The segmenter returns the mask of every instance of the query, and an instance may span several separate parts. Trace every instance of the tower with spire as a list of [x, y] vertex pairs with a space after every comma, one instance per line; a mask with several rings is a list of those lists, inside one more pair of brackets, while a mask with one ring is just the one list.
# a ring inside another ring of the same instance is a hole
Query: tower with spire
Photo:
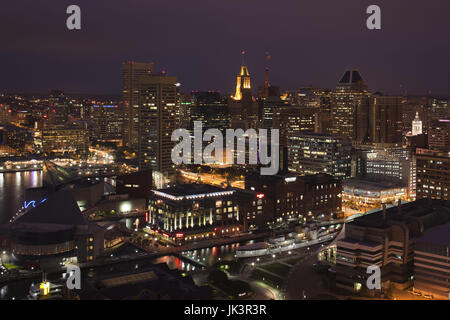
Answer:
[[251, 96], [251, 86], [250, 75], [248, 71], [248, 69], [245, 63], [245, 52], [244, 49], [241, 53], [242, 57], [242, 63], [240, 71], [237, 77], [235, 95], [231, 98], [238, 101], [242, 100], [244, 93], [249, 93]]
[[231, 119], [231, 125], [233, 129], [240, 128], [245, 130], [249, 128], [258, 128], [258, 105], [255, 98], [252, 94], [251, 87], [251, 81], [249, 72], [245, 62], [245, 52], [243, 49], [241, 53], [242, 57], [242, 64], [239, 73], [237, 77], [235, 94], [230, 97], [228, 108]]
[[412, 122], [412, 135], [414, 136], [421, 135], [422, 133], [422, 122], [419, 117], [419, 113], [417, 112], [416, 111], [416, 115], [413, 121]]

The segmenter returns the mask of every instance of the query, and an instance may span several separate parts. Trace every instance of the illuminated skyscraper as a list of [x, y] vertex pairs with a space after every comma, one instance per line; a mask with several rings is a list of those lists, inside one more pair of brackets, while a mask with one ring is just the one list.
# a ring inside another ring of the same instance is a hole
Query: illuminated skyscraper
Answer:
[[154, 70], [154, 63], [142, 63], [130, 61], [122, 63], [122, 78], [123, 82], [122, 89], [124, 105], [123, 115], [124, 117], [123, 136], [124, 144], [135, 150], [137, 150], [139, 144], [138, 135], [139, 126], [138, 121], [139, 105], [138, 101], [139, 97], [138, 84], [139, 78], [145, 75], [151, 74]]
[[244, 60], [245, 51], [242, 52], [243, 59], [240, 71], [237, 77], [235, 94], [231, 98], [229, 104], [229, 112], [231, 116], [231, 126], [234, 128], [241, 128], [245, 130], [249, 128], [254, 128], [255, 130], [258, 126], [259, 110], [256, 100], [252, 95], [251, 88], [250, 75]]
[[355, 141], [362, 141], [367, 137], [368, 123], [368, 100], [366, 99], [368, 95], [368, 88], [365, 82], [361, 76], [358, 70], [346, 70], [346, 71], [341, 79], [338, 83], [334, 92], [332, 106], [332, 119], [333, 127], [332, 132], [333, 134], [342, 136]]
[[418, 112], [416, 112], [416, 114], [415, 118], [412, 123], [412, 135], [414, 136], [422, 134], [422, 121], [420, 120]]
[[171, 141], [172, 132], [179, 127], [179, 121], [180, 99], [177, 78], [172, 76], [158, 75], [147, 75], [140, 78], [137, 84], [139, 109], [137, 114], [139, 143], [138, 150], [139, 169], [151, 169], [162, 173], [169, 176], [175, 172], [174, 165], [171, 159], [171, 152], [176, 143]]
[[379, 94], [375, 94], [370, 98], [369, 117], [369, 129], [368, 138], [369, 142], [380, 144], [387, 144], [402, 143], [402, 138], [403, 125], [402, 120], [402, 98], [397, 96], [383, 96]]

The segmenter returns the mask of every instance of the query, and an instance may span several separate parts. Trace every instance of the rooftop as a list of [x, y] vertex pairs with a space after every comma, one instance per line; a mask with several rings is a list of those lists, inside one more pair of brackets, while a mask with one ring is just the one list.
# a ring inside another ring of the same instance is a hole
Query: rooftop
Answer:
[[428, 243], [440, 245], [445, 246], [450, 246], [450, 222], [443, 225], [435, 226], [437, 227], [432, 228], [425, 233], [425, 235], [418, 239], [417, 242], [424, 243]]
[[168, 199], [178, 201], [185, 200], [189, 200], [198, 198], [231, 195], [236, 191], [223, 189], [219, 187], [214, 186], [205, 184], [182, 184], [176, 186], [164, 189], [154, 190], [153, 189], [153, 193], [157, 196], [168, 198]]
[[399, 221], [405, 221], [411, 218], [418, 219], [422, 222], [424, 230], [427, 230], [433, 227], [450, 221], [450, 204], [447, 202], [439, 200], [420, 199], [413, 202], [402, 204], [400, 210], [398, 206], [392, 207], [386, 210], [386, 221], [383, 217], [381, 208], [380, 210], [370, 214], [366, 214], [349, 223], [350, 225], [354, 225], [366, 227], [380, 228], [384, 228], [388, 226], [388, 220]]
[[345, 179], [342, 183], [344, 188], [345, 187], [351, 187], [363, 189], [367, 189], [373, 191], [380, 191], [389, 189], [400, 188], [404, 188], [408, 187], [400, 184], [387, 181], [375, 181], [359, 179], [351, 178], [349, 179]]

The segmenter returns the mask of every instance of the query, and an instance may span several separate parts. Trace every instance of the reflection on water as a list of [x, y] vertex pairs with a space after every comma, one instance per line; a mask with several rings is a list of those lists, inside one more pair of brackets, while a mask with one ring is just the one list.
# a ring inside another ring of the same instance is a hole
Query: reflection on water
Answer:
[[247, 242], [241, 243], [236, 243], [208, 248], [187, 251], [183, 252], [182, 257], [172, 256], [165, 256], [155, 259], [155, 263], [167, 263], [170, 269], [176, 269], [187, 272], [198, 270], [201, 270], [202, 266], [210, 267], [221, 261], [231, 261], [235, 260], [234, 254], [239, 245], [246, 245], [252, 242]]
[[7, 223], [9, 220], [22, 205], [25, 195], [25, 189], [33, 187], [42, 187], [42, 171], [29, 171], [25, 172], [0, 173], [0, 223]]

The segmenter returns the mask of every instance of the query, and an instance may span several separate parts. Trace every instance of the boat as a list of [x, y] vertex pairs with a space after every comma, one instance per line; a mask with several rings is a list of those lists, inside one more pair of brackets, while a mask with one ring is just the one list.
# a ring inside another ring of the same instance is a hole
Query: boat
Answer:
[[281, 237], [269, 239], [267, 242], [259, 242], [252, 244], [244, 246], [240, 246], [236, 251], [235, 256], [237, 258], [243, 258], [258, 257], [268, 255], [276, 254], [297, 249], [314, 245], [333, 240], [338, 233], [337, 231], [332, 233], [328, 233], [316, 238], [317, 239], [299, 241], [295, 238], [289, 238]]

